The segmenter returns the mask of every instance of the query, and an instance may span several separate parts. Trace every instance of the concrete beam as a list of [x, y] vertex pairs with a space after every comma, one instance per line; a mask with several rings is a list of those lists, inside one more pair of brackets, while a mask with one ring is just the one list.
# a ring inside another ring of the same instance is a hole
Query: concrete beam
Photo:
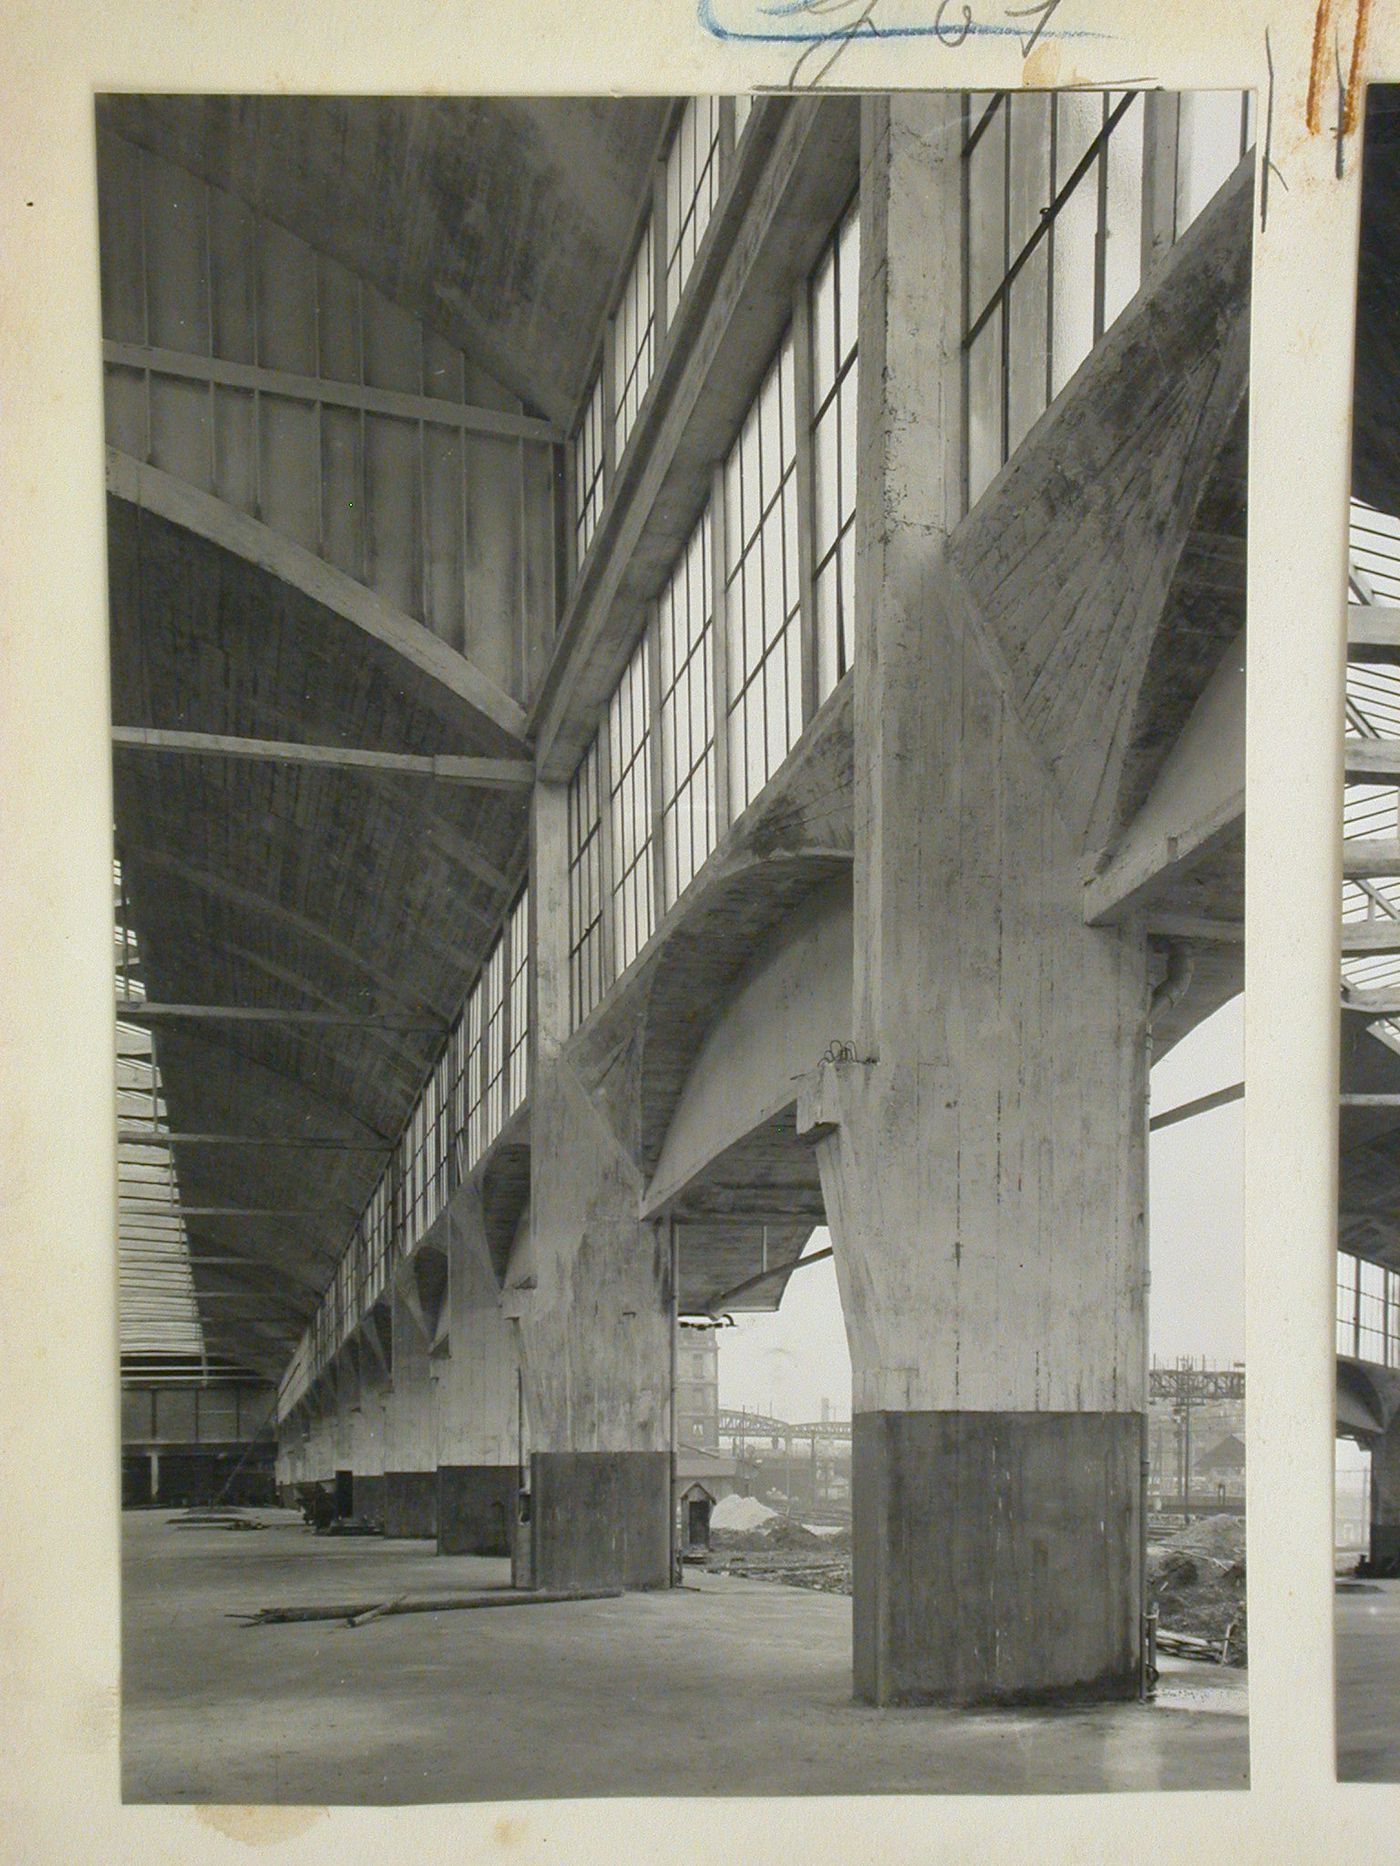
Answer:
[[1377, 1019], [1390, 1018], [1400, 1016], [1400, 992], [1380, 990], [1374, 991], [1363, 991], [1343, 985], [1342, 1011]]
[[444, 1035], [449, 1027], [445, 1022], [406, 1015], [360, 1013], [271, 1006], [192, 1005], [133, 999], [117, 999], [116, 1016], [120, 1020], [139, 1024], [188, 1021], [270, 1024], [288, 1026], [321, 1026], [419, 1032]]
[[383, 1142], [354, 1141], [337, 1137], [280, 1135], [238, 1135], [226, 1133], [179, 1131], [152, 1132], [124, 1127], [117, 1130], [118, 1144], [168, 1148], [173, 1145], [225, 1145], [245, 1147], [275, 1147], [388, 1154], [394, 1147]]
[[107, 489], [111, 494], [187, 530], [282, 580], [393, 652], [418, 675], [479, 716], [489, 727], [515, 741], [521, 755], [528, 755], [525, 713], [513, 699], [429, 629], [320, 557], [220, 499], [113, 448], [107, 448]]
[[1400, 739], [1371, 739], [1349, 738], [1344, 743], [1344, 773], [1346, 781], [1364, 783], [1400, 783]]
[[1236, 832], [1244, 816], [1245, 696], [1245, 646], [1241, 636], [1203, 692], [1157, 776], [1146, 800], [1096, 875], [1087, 880], [1084, 892], [1084, 918], [1091, 926], [1120, 921], [1155, 900]]
[[1148, 1130], [1155, 1132], [1196, 1116], [1243, 1099], [1245, 1092], [1245, 1084], [1240, 1082], [1203, 1095], [1151, 1117]]
[[113, 726], [112, 743], [120, 749], [158, 753], [221, 757], [362, 771], [372, 774], [419, 776], [438, 781], [489, 789], [528, 790], [534, 782], [533, 763], [527, 759], [495, 759], [441, 754], [426, 755], [247, 738], [208, 733], [149, 728]]
[[656, 1217], [686, 1192], [711, 1162], [795, 1100], [797, 1079], [813, 1068], [831, 1043], [850, 1034], [853, 922], [849, 888], [840, 880], [815, 892], [784, 925], [779, 938], [757, 954], [717, 1014], [689, 1071], [642, 1205], [643, 1218]]
[[1356, 956], [1400, 953], [1400, 920], [1387, 917], [1343, 923], [1341, 931], [1341, 956]]
[[1392, 663], [1400, 660], [1400, 608], [1352, 603], [1348, 606], [1348, 659], [1355, 663]]
[[144, 345], [105, 339], [102, 356], [107, 364], [190, 381], [378, 414], [464, 431], [533, 441], [547, 445], [562, 443], [566, 436], [561, 426], [539, 418], [449, 401], [445, 398], [395, 391]]
[[1244, 942], [1244, 922], [1195, 915], [1167, 912], [1153, 912], [1149, 910], [1146, 920], [1146, 929], [1150, 935], [1171, 939], [1198, 940], [1211, 943], [1238, 944]]
[[1343, 876], [1348, 879], [1380, 879], [1400, 876], [1400, 838], [1356, 838], [1343, 843]]

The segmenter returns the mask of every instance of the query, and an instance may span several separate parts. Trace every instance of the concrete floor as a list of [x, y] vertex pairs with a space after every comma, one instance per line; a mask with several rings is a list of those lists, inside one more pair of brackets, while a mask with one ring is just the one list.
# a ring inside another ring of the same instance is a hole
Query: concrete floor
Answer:
[[1400, 1782], [1400, 1580], [1340, 1584], [1335, 1603], [1337, 1698], [1337, 1771], [1339, 1780], [1355, 1782]]
[[430, 1543], [314, 1538], [290, 1512], [259, 1512], [270, 1527], [255, 1533], [173, 1528], [164, 1510], [123, 1517], [123, 1798], [136, 1802], [383, 1804], [613, 1795], [785, 1795], [905, 1792], [1035, 1792], [1247, 1787], [1246, 1679], [1239, 1671], [1171, 1662], [1157, 1704], [1030, 1712], [874, 1711], [850, 1699], [850, 1599], [689, 1571], [685, 1590], [566, 1605], [395, 1616], [352, 1630], [339, 1621], [246, 1628], [226, 1614], [264, 1606], [357, 1600], [509, 1583], [507, 1562], [435, 1556]]

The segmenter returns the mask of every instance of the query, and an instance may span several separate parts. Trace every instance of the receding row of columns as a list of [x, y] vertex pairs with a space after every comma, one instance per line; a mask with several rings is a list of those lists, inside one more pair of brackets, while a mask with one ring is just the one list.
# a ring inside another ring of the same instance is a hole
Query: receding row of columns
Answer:
[[[849, 1060], [817, 1066], [801, 1087], [799, 1127], [817, 1151], [853, 1363], [854, 1679], [866, 1700], [982, 1702], [1067, 1694], [1124, 1695], [1138, 1688], [1146, 1352], [1146, 941], [1141, 931], [1083, 925], [1082, 836], [1008, 698], [995, 655], [941, 548], [960, 517], [960, 188], [956, 129], [937, 100], [898, 96], [866, 103], [862, 141], [861, 476], [857, 555], [855, 977]], [[413, 1485], [432, 1482], [441, 1547], [452, 1473], [497, 1475], [507, 1515], [528, 1472], [529, 1535], [507, 1534], [519, 1578], [550, 1587], [663, 1587], [672, 1581], [672, 1359], [676, 1278], [668, 1227], [638, 1218], [645, 1186], [626, 1124], [571, 1066], [565, 789], [538, 786], [532, 826], [531, 1178], [528, 1229], [507, 1279], [516, 1289], [507, 1320], [470, 1190], [447, 1213], [447, 1325], [442, 1339], [399, 1273], [388, 1371], [361, 1345], [286, 1466], [318, 1477], [348, 1465], [363, 1485], [383, 1484], [385, 1526], [418, 1525]]]

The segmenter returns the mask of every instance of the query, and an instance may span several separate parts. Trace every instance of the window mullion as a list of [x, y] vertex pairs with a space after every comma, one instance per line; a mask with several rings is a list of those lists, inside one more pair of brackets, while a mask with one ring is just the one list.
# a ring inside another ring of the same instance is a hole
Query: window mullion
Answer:
[[650, 644], [646, 657], [648, 678], [647, 703], [649, 717], [647, 725], [647, 745], [649, 789], [651, 889], [653, 932], [659, 927], [666, 910], [665, 885], [664, 811], [665, 805], [662, 742], [662, 717], [660, 637], [661, 628], [659, 605], [652, 605], [645, 638]]
[[603, 459], [600, 511], [611, 496], [617, 466], [616, 432], [617, 400], [615, 324], [615, 315], [606, 319], [601, 373], [602, 387], [602, 430], [601, 439]]
[[599, 910], [599, 934], [601, 946], [598, 974], [600, 998], [617, 974], [616, 970], [614, 885], [617, 867], [617, 853], [613, 831], [613, 780], [611, 736], [611, 706], [605, 710], [598, 729], [597, 779], [599, 796], [598, 836]]
[[667, 188], [667, 163], [664, 156], [654, 168], [651, 226], [652, 254], [652, 376], [657, 370], [667, 329], [667, 304], [669, 269], [669, 242]]
[[713, 471], [711, 494], [711, 606], [712, 614], [711, 691], [715, 754], [715, 840], [716, 847], [730, 820], [729, 723], [726, 558], [727, 525], [725, 471], [722, 461]]
[[[816, 714], [818, 700], [817, 624], [814, 579], [814, 513], [815, 491], [813, 431], [814, 411], [810, 281], [804, 278], [794, 292], [792, 322], [794, 353], [795, 498], [798, 532], [798, 619], [800, 650], [801, 716], [804, 728]], [[839, 431], [839, 377], [831, 396]]]
[[718, 108], [718, 141], [715, 157], [717, 166], [716, 179], [716, 198], [717, 202], [727, 187], [731, 178], [734, 162], [736, 139], [736, 102], [733, 95], [720, 96]]
[[1110, 133], [1112, 126], [1110, 93], [1104, 92], [1102, 104], [1103, 118], [1102, 141], [1097, 156], [1094, 266], [1093, 342], [1097, 345], [1103, 334], [1105, 321], [1108, 200], [1108, 176]]
[[1145, 283], [1175, 241], [1176, 201], [1176, 182], [1178, 155], [1180, 96], [1150, 90], [1144, 97], [1144, 146], [1141, 242], [1141, 279]]

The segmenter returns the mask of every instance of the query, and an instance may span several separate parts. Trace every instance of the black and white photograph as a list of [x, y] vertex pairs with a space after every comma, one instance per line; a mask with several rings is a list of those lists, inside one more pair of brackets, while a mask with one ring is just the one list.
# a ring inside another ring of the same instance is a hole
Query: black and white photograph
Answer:
[[121, 1770], [127, 1803], [387, 1805], [645, 1796], [1100, 1793], [1249, 1785], [1243, 1167], [1246, 485], [1259, 99], [1254, 89], [476, 96], [106, 93], [95, 99], [109, 619], [121, 1417]]
[[1340, 1780], [1400, 1782], [1400, 843], [1396, 840], [1400, 774], [1400, 197], [1400, 87], [1380, 84], [1367, 94], [1359, 259], [1350, 531], [1344, 769], [1338, 1240], [1336, 1335], [1337, 1765]]

